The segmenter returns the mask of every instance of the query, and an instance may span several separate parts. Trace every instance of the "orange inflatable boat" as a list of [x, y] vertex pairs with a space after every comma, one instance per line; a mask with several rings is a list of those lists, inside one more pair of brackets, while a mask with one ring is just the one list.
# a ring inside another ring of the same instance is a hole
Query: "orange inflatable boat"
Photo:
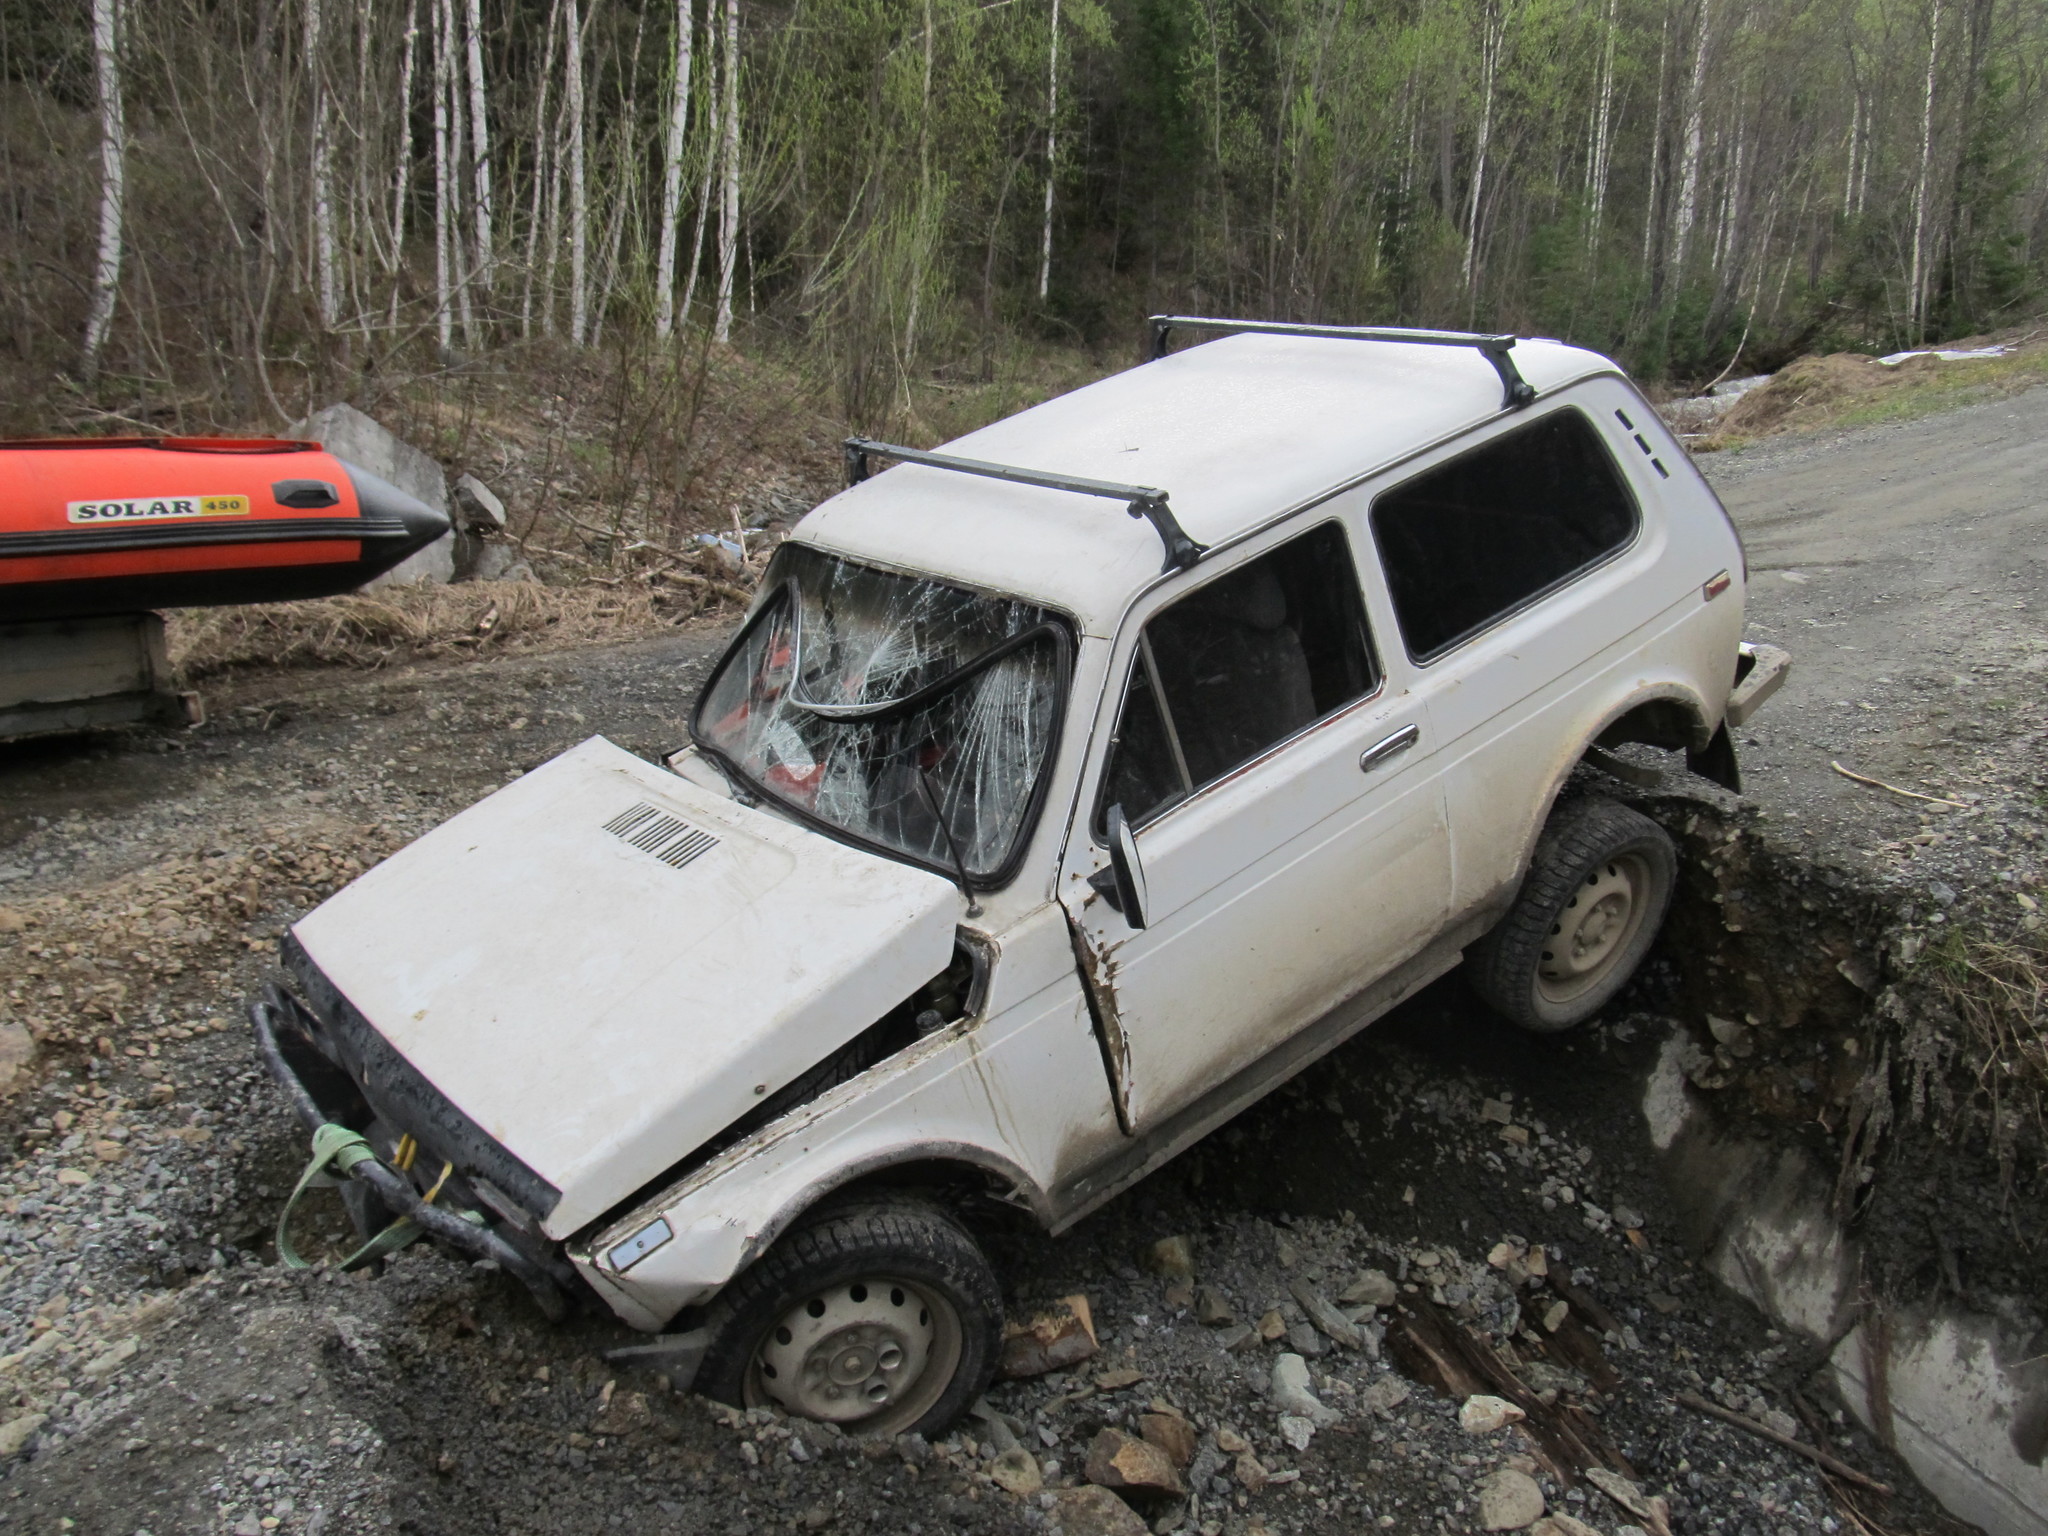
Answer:
[[0, 622], [123, 613], [161, 608], [286, 600], [333, 595], [354, 589], [448, 531], [448, 518], [388, 483], [327, 453], [317, 443], [281, 440], [101, 438], [0, 441]]

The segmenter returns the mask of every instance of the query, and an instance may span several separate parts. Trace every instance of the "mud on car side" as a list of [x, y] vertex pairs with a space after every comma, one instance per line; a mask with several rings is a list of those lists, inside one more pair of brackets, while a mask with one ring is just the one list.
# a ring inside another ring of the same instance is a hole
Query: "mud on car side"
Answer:
[[[1608, 360], [1552, 341], [1157, 318], [1154, 360], [930, 452], [852, 440], [848, 487], [799, 523], [693, 708], [689, 743], [657, 765], [595, 737], [460, 813], [304, 917], [284, 943], [289, 982], [252, 1005], [259, 1042], [369, 1239], [426, 1234], [516, 1273], [552, 1313], [592, 1297], [651, 1339], [669, 1372], [709, 1393], [879, 1433], [942, 1427], [987, 1385], [1001, 1328], [1001, 1287], [949, 1201], [964, 1191], [1002, 1198], [1058, 1233], [1463, 959], [1476, 990], [1525, 1028], [1563, 1030], [1593, 1015], [1623, 986], [1654, 940], [1673, 886], [1673, 848], [1657, 826], [1601, 796], [1562, 794], [1575, 769], [1633, 741], [1683, 753], [1693, 770], [1740, 788], [1729, 732], [1779, 684], [1788, 659], [1742, 646], [1743, 552], [1720, 505], [1639, 394]], [[1170, 352], [1181, 332], [1222, 338]]]

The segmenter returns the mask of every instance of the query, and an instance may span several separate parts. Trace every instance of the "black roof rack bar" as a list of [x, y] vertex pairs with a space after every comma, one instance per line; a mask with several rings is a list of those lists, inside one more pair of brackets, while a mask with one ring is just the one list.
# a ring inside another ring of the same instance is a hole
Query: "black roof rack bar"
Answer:
[[881, 457], [1034, 487], [1071, 492], [1125, 502], [1129, 516], [1150, 521], [1166, 550], [1166, 569], [1191, 569], [1208, 549], [1185, 533], [1168, 507], [1168, 493], [1161, 489], [1114, 483], [951, 456], [850, 436], [843, 444], [849, 486], [868, 479], [870, 457]]
[[1353, 327], [1156, 314], [1150, 317], [1150, 361], [1165, 356], [1170, 332], [1180, 330], [1254, 333], [1472, 348], [1481, 352], [1499, 374], [1504, 392], [1502, 410], [1519, 409], [1534, 400], [1537, 392], [1520, 374], [1509, 354], [1516, 343], [1516, 336], [1413, 329]]

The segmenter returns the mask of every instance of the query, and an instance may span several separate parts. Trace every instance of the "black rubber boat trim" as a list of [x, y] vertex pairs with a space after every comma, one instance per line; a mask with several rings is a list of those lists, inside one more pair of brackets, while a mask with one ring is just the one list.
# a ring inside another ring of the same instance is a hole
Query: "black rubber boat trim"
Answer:
[[[492, 1260], [524, 1283], [550, 1321], [562, 1321], [569, 1313], [569, 1300], [558, 1283], [545, 1269], [486, 1226], [479, 1226], [450, 1211], [427, 1203], [408, 1179], [378, 1158], [354, 1164], [348, 1175], [367, 1184], [388, 1209], [412, 1220], [432, 1236], [477, 1259]], [[272, 986], [249, 1005], [249, 1015], [263, 1062], [286, 1095], [309, 1135], [329, 1119], [286, 1059], [277, 1036], [279, 1012], [289, 1012], [292, 1002]]]
[[394, 517], [223, 520], [37, 531], [0, 534], [0, 557], [95, 554], [171, 547], [251, 543], [351, 540], [379, 541], [408, 539], [415, 536], [402, 520]]

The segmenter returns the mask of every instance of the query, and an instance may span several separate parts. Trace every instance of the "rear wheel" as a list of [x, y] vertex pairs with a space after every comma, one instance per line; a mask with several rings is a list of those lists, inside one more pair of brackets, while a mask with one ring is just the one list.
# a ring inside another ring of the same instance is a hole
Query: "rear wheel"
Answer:
[[1653, 944], [1675, 887], [1676, 855], [1669, 836], [1655, 822], [1613, 801], [1592, 796], [1561, 804], [1544, 830], [1516, 901], [1499, 924], [1468, 951], [1467, 972], [1472, 987], [1488, 1005], [1516, 1024], [1539, 1033], [1562, 1031], [1591, 1018], [1624, 987]]
[[714, 1335], [697, 1384], [706, 1395], [740, 1406], [778, 1406], [794, 1416], [834, 1422], [854, 1435], [932, 1434], [952, 1423], [985, 1389], [995, 1370], [1002, 1319], [1000, 1289], [980, 1248], [949, 1213], [922, 1200], [893, 1199], [824, 1211], [785, 1236], [723, 1292], [705, 1322]]

